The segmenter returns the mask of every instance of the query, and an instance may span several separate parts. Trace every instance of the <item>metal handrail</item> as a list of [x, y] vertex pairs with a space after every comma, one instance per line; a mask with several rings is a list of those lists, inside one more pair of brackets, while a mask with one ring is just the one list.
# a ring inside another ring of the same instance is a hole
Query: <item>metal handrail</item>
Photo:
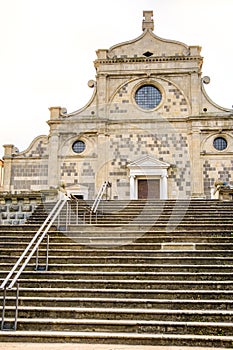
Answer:
[[99, 191], [92, 206], [91, 211], [94, 213], [96, 213], [97, 210], [100, 202], [104, 193], [105, 190], [109, 187], [111, 187], [111, 183], [109, 181], [105, 181]]
[[[5, 328], [4, 327], [5, 309], [6, 299], [6, 290], [12, 289], [23, 271], [26, 267], [28, 263], [31, 259], [37, 250], [38, 251], [39, 246], [45, 237], [51, 227], [54, 223], [61, 211], [64, 206], [67, 202], [68, 198], [64, 197], [64, 198], [59, 200], [54, 207], [44, 222], [34, 236], [24, 251], [4, 280], [0, 287], [0, 289], [4, 290], [3, 306], [2, 313], [2, 320], [1, 329]], [[14, 328], [16, 331], [17, 324], [18, 302], [18, 282], [17, 284], [16, 305], [15, 320], [15, 324]], [[46, 270], [48, 266], [48, 240], [47, 243], [47, 249], [46, 266]], [[25, 257], [26, 259], [20, 269], [16, 272], [19, 265]], [[9, 285], [7, 285], [11, 278], [14, 273], [17, 273]], [[32, 248], [31, 253], [27, 256], [27, 252]], [[33, 248], [32, 247], [35, 242], [36, 242]]]
[[[60, 199], [56, 204], [46, 219], [33, 238], [26, 248], [21, 256], [17, 261], [11, 271], [10, 271], [0, 287], [0, 289], [4, 289], [11, 277], [15, 272], [17, 268], [28, 252], [31, 248], [33, 244], [44, 229], [49, 221], [50, 221], [49, 227], [48, 225], [46, 229], [46, 230], [38, 242], [34, 247], [32, 251], [29, 255], [30, 259], [25, 261], [20, 270], [20, 274], [24, 269], [31, 258], [37, 249], [43, 239], [48, 231], [48, 227], [50, 228], [54, 222], [63, 207], [66, 202], [66, 199]], [[16, 281], [19, 276], [19, 272], [18, 272], [16, 276], [18, 276], [11, 282], [15, 281], [9, 285], [6, 289], [11, 289]], [[58, 210], [59, 207], [59, 212]]]

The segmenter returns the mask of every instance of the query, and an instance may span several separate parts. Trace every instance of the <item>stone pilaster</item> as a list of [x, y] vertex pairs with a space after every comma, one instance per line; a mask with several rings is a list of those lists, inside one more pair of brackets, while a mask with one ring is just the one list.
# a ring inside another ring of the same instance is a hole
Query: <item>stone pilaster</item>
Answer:
[[4, 154], [4, 169], [3, 184], [2, 189], [3, 187], [3, 191], [11, 191], [11, 183], [12, 165], [12, 156], [14, 148], [14, 145], [10, 144], [8, 144], [3, 146], [5, 151]]
[[49, 150], [48, 169], [48, 184], [49, 188], [55, 188], [59, 185], [58, 166], [58, 154], [59, 138], [58, 134], [52, 134], [51, 136], [50, 134], [49, 146]]
[[191, 156], [192, 164], [191, 172], [192, 182], [192, 197], [197, 198], [203, 198], [204, 196], [203, 174], [203, 168], [202, 161], [200, 155], [201, 148], [200, 135], [199, 131], [194, 131], [192, 134], [192, 146], [191, 150], [192, 154]]

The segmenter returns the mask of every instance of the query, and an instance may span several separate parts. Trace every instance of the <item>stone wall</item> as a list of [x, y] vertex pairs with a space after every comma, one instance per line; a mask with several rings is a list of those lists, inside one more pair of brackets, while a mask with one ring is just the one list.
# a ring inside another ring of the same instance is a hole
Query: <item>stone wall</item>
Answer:
[[[129, 197], [129, 181], [127, 167], [130, 161], [137, 159], [142, 156], [149, 155], [161, 161], [170, 163], [173, 166], [169, 174], [169, 179], [171, 184], [170, 189], [169, 198], [172, 198], [172, 192], [179, 193], [181, 197], [186, 198], [191, 195], [190, 162], [187, 136], [178, 132], [176, 133], [152, 133], [146, 132], [143, 134], [123, 134], [111, 137], [110, 146], [112, 150], [112, 159], [108, 175], [109, 182], [116, 182], [117, 192], [120, 192], [124, 199]], [[125, 187], [125, 191], [123, 195], [122, 191], [122, 187]], [[123, 178], [125, 181], [122, 182]]]
[[206, 198], [211, 198], [211, 192], [214, 188], [214, 183], [218, 180], [220, 180], [227, 183], [233, 183], [233, 160], [231, 159], [218, 159], [214, 158], [216, 159], [208, 159], [204, 160], [203, 167], [204, 189], [204, 193], [205, 191]]
[[16, 164], [12, 166], [12, 183], [14, 183], [14, 188], [18, 190], [32, 190], [41, 189], [45, 186], [47, 187], [48, 181], [48, 165], [46, 164], [41, 164], [40, 160], [39, 162], [31, 161], [30, 159], [26, 162], [22, 161], [21, 163], [16, 163]]
[[31, 193], [19, 194], [15, 195], [10, 193], [0, 193], [0, 225], [15, 225], [24, 224], [28, 218], [33, 212], [37, 206], [41, 203], [42, 199], [41, 193]]

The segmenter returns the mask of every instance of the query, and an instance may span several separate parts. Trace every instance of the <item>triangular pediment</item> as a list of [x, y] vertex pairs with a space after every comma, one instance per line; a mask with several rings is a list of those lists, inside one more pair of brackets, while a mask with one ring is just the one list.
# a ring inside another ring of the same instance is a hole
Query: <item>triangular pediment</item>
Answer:
[[159, 160], [155, 158], [148, 155], [146, 156], [141, 158], [129, 164], [128, 167], [129, 169], [138, 168], [161, 168], [166, 169], [170, 167], [170, 164]]
[[66, 187], [67, 191], [78, 190], [87, 190], [88, 188], [88, 186], [86, 186], [79, 184], [74, 184], [70, 185], [67, 185]]

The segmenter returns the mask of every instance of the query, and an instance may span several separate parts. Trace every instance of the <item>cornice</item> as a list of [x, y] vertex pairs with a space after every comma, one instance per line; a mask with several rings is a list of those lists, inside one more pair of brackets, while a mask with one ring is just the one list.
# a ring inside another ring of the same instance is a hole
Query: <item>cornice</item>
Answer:
[[218, 119], [233, 119], [233, 110], [228, 113], [227, 112], [224, 114], [216, 112], [206, 115], [202, 114], [202, 113], [198, 115], [188, 116], [188, 120], [193, 121], [200, 121], [200, 122], [204, 120], [213, 120], [213, 118]]
[[159, 56], [161, 57], [146, 57], [148, 58], [140, 57], [132, 57], [130, 58], [126, 57], [107, 59], [98, 59], [94, 61], [95, 66], [99, 64], [107, 64], [126, 63], [148, 63], [161, 62], [180, 61], [203, 61], [203, 57], [199, 56], [169, 56], [163, 57]]

